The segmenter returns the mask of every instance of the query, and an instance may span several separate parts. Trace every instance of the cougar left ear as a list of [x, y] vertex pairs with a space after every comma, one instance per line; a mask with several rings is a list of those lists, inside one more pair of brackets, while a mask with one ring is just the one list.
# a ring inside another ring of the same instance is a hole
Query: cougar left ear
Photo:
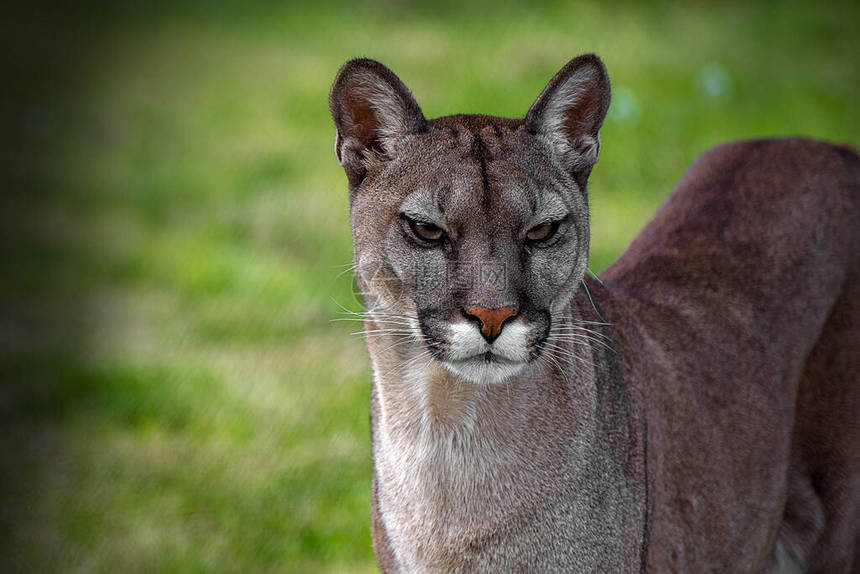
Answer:
[[330, 93], [329, 104], [336, 128], [335, 152], [339, 163], [346, 172], [351, 189], [358, 187], [365, 177], [368, 167], [374, 162], [385, 161], [395, 156], [398, 139], [409, 134], [426, 130], [426, 121], [418, 105], [407, 88], [395, 74], [378, 62], [368, 59], [355, 59], [346, 63], [337, 74]]
[[572, 60], [554, 76], [531, 107], [524, 121], [524, 126], [546, 144], [582, 187], [600, 153], [599, 131], [610, 105], [610, 85], [607, 73], [601, 60], [595, 54], [584, 54]]

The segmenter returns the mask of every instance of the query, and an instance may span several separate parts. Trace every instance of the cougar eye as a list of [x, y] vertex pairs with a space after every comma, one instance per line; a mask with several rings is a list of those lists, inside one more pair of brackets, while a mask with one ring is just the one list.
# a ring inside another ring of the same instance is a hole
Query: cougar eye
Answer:
[[420, 239], [429, 242], [439, 242], [444, 236], [444, 231], [439, 227], [431, 223], [407, 219], [411, 230]]
[[535, 243], [547, 241], [549, 239], [554, 235], [558, 227], [558, 222], [549, 222], [530, 228], [526, 234], [527, 241]]

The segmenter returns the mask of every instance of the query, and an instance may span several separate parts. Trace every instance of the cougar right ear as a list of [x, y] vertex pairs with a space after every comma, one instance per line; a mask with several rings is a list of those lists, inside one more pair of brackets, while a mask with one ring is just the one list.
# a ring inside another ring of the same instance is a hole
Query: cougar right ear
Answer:
[[358, 187], [366, 175], [369, 166], [376, 162], [391, 159], [396, 152], [398, 140], [407, 135], [426, 130], [426, 121], [418, 105], [409, 91], [397, 76], [381, 63], [368, 59], [354, 59], [347, 62], [337, 74], [330, 93], [329, 104], [336, 127], [335, 151], [339, 164], [345, 169], [351, 189]]

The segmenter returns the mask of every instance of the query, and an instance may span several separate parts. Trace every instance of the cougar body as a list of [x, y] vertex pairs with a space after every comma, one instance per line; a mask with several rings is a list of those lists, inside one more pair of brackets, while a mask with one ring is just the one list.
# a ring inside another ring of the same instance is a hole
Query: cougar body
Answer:
[[598, 58], [587, 54], [572, 61], [555, 76], [522, 121], [469, 114], [426, 120], [408, 90], [385, 66], [369, 60], [352, 60], [338, 74], [329, 99], [337, 128], [336, 153], [349, 178], [357, 280], [366, 298], [364, 320], [374, 372], [371, 411], [374, 468], [371, 514], [375, 556], [383, 572], [634, 572], [853, 572], [860, 566], [860, 159], [852, 149], [805, 139], [764, 140], [724, 144], [694, 162], [665, 204], [617, 262], [597, 278], [585, 278], [589, 236], [586, 182], [599, 151], [598, 131], [609, 104], [609, 81]]

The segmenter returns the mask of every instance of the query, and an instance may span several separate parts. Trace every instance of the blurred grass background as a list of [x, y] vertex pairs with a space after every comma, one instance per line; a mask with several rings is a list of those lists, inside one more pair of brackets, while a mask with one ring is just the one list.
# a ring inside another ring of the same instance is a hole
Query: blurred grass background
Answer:
[[256, 4], [234, 3], [84, 5], [13, 12], [0, 23], [6, 84], [0, 106], [4, 132], [0, 304], [0, 570], [7, 572], [373, 572], [367, 505], [371, 468], [368, 422], [370, 370], [363, 343], [347, 325], [329, 322], [342, 306], [358, 309], [350, 275], [340, 273], [351, 259], [346, 181], [332, 154], [334, 132], [327, 108], [327, 92], [338, 67], [352, 56], [373, 56], [391, 67], [410, 86], [428, 118], [463, 111], [521, 117], [551, 76], [572, 56], [593, 50], [603, 57], [613, 82], [613, 104], [602, 133], [602, 157], [589, 183], [593, 213], [592, 270], [601, 270], [616, 257], [667, 195], [691, 159], [715, 143], [735, 138], [799, 134], [853, 143], [860, 141], [860, 4], [767, 2], [606, 3], [406, 3], [382, 2]]

